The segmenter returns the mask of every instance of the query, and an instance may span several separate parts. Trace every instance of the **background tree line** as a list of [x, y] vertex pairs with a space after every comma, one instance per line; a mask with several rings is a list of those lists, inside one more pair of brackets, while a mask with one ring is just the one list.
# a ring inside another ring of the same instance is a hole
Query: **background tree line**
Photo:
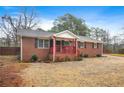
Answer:
[[[118, 53], [122, 50], [124, 49], [124, 33], [120, 33], [119, 35], [115, 36], [111, 36], [109, 32], [109, 31], [106, 30], [98, 27], [90, 27], [87, 25], [85, 20], [81, 18], [78, 18], [68, 13], [64, 15], [56, 18], [53, 23], [53, 27], [49, 30], [47, 31], [56, 32], [60, 32], [66, 30], [68, 30], [72, 32], [77, 35], [86, 36], [92, 38], [96, 40], [100, 40], [104, 42], [104, 50], [107, 52], [111, 52]], [[0, 39], [0, 41], [4, 40], [5, 41], [7, 46], [11, 46], [11, 42], [13, 42], [13, 45], [16, 46], [18, 45], [19, 39], [16, 34], [19, 29], [35, 29], [42, 30], [42, 28], [39, 28], [38, 25], [40, 25], [38, 21], [41, 21], [39, 20], [38, 19], [38, 15], [34, 9], [30, 10], [30, 11], [25, 8], [26, 9], [22, 9], [22, 10], [17, 16], [7, 15], [6, 14], [2, 16], [1, 15], [0, 22], [0, 31], [4, 33], [4, 37]]]

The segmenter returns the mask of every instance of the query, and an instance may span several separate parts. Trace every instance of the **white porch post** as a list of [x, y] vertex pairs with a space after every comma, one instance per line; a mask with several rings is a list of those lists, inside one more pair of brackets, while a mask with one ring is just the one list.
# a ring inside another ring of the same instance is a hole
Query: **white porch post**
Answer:
[[60, 42], [60, 51], [62, 54], [62, 39]]
[[54, 35], [53, 37], [53, 63], [55, 61], [56, 49], [56, 39]]
[[101, 43], [101, 47], [102, 51], [101, 49], [102, 53], [101, 53], [103, 56], [103, 43]]
[[75, 39], [75, 43], [76, 55], [77, 57], [77, 52], [78, 44], [77, 39]]

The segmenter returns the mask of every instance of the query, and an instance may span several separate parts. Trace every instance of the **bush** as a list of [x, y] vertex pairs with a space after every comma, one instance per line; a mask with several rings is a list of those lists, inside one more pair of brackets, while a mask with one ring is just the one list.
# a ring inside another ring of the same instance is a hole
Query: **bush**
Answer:
[[56, 57], [55, 62], [63, 62], [68, 61], [68, 58], [65, 57], [65, 58]]
[[56, 57], [55, 62], [60, 62], [60, 58], [58, 57]]
[[88, 54], [84, 54], [84, 57], [87, 58], [88, 56]]
[[75, 56], [73, 60], [76, 61], [81, 61], [82, 59], [83, 58], [79, 56]]
[[70, 61], [70, 59], [67, 55], [65, 58], [65, 61]]
[[83, 57], [83, 53], [82, 53], [78, 56]]
[[101, 57], [101, 54], [97, 54], [96, 56], [99, 57]]
[[82, 59], [83, 58], [79, 56], [78, 58], [77, 56], [77, 61], [81, 61]]
[[119, 49], [118, 53], [119, 51], [119, 54], [124, 54], [124, 49]]
[[16, 58], [18, 60], [22, 59], [21, 58], [20, 55], [17, 55]]
[[38, 59], [37, 55], [33, 54], [31, 58], [31, 61], [34, 62], [38, 60]]
[[51, 60], [49, 53], [44, 59], [43, 61], [52, 61], [52, 58]]

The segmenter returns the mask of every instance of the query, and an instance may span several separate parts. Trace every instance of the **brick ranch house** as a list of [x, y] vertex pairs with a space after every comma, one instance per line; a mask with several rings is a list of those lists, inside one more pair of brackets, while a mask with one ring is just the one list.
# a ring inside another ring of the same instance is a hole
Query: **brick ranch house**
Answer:
[[38, 30], [39, 31], [31, 30], [19, 30], [17, 35], [21, 38], [20, 44], [21, 46], [21, 60], [28, 61], [29, 61], [32, 55], [34, 54], [36, 55], [42, 60], [48, 56], [48, 55], [53, 59], [51, 60], [55, 61], [57, 57], [64, 58], [64, 57], [75, 58], [73, 57], [77, 56], [81, 54], [84, 55], [88, 55], [90, 57], [100, 55], [102, 55], [103, 51], [103, 45], [101, 41], [95, 40], [88, 37], [82, 36], [78, 36], [69, 31], [68, 30], [57, 33], [50, 32]]

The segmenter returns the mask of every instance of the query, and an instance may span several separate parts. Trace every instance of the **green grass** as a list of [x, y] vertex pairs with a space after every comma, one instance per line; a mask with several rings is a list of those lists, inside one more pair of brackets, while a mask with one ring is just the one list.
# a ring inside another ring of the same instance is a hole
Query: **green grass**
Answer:
[[110, 54], [113, 56], [117, 56], [124, 57], [124, 54]]

